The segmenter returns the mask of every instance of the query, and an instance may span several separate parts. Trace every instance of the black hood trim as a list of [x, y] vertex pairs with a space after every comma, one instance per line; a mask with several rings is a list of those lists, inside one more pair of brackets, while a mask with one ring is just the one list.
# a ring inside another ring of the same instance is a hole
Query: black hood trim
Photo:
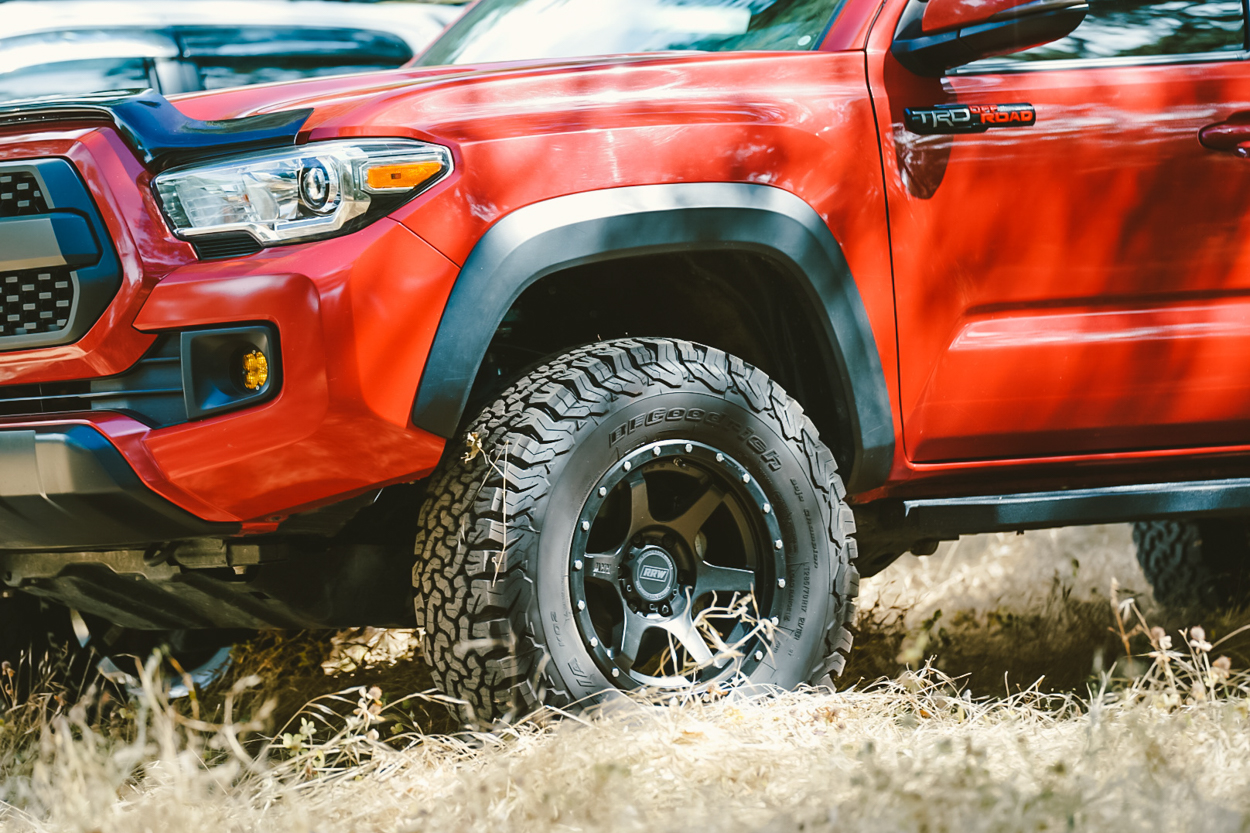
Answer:
[[114, 125], [148, 167], [164, 168], [182, 161], [207, 155], [292, 144], [313, 109], [298, 109], [228, 120], [204, 121], [187, 117], [165, 98], [151, 89], [102, 93], [79, 97], [8, 102], [0, 106], [0, 127], [63, 121], [104, 121]]

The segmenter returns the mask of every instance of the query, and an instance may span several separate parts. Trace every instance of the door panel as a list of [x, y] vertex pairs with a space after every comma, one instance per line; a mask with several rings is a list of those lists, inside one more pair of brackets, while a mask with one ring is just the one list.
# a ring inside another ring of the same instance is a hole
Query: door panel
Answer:
[[[887, 56], [874, 88], [882, 130], [894, 258], [904, 436], [909, 459], [920, 463], [1242, 443], [1250, 440], [1250, 167], [1250, 160], [1202, 147], [1198, 131], [1250, 107], [1250, 71], [1232, 54], [1185, 63], [1056, 68], [918, 79]], [[1029, 103], [1037, 110], [1036, 124], [969, 135], [916, 136], [903, 128], [903, 108], [955, 103], [974, 105]]]

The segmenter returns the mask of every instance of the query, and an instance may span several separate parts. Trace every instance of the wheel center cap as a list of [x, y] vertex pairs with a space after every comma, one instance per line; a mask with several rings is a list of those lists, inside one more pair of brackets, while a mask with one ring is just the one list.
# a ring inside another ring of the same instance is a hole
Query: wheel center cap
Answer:
[[674, 589], [677, 578], [676, 566], [671, 556], [661, 548], [650, 546], [642, 550], [640, 554], [634, 559], [632, 567], [634, 587], [638, 596], [649, 602], [655, 602], [668, 598]]

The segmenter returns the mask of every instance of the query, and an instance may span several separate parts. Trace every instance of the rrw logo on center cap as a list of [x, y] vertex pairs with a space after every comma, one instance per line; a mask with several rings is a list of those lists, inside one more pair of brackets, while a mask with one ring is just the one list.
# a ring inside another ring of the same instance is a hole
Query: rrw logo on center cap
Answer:
[[646, 579], [667, 580], [669, 573], [668, 567], [647, 566], [642, 569], [641, 578]]

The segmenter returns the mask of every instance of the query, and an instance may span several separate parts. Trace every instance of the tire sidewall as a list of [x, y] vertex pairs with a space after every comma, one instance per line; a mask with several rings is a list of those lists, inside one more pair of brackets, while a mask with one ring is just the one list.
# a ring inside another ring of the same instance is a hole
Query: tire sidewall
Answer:
[[544, 672], [550, 684], [574, 702], [615, 687], [587, 650], [573, 608], [569, 578], [571, 545], [581, 511], [604, 472], [633, 450], [657, 441], [678, 439], [705, 443], [725, 453], [746, 468], [768, 497], [782, 531], [786, 586], [775, 589], [777, 625], [766, 656], [749, 675], [750, 684], [791, 688], [807, 679], [810, 669], [823, 658], [825, 630], [836, 609], [832, 590], [839, 566], [833, 562], [829, 530], [834, 510], [813, 483], [809, 462], [797, 445], [784, 437], [775, 421], [759, 414], [735, 388], [719, 396], [692, 382], [678, 391], [656, 384], [637, 397], [613, 397], [608, 414], [580, 422], [568, 452], [554, 460], [548, 476], [553, 487], [534, 515], [539, 534], [531, 537], [530, 572], [536, 591], [526, 612], [528, 629], [548, 651], [548, 661]]

